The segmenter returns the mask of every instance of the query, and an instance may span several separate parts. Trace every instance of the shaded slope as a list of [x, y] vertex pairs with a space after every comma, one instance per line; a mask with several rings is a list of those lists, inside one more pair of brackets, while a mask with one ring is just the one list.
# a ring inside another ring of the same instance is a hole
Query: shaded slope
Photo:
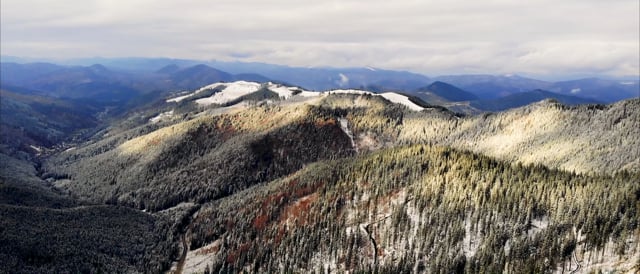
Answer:
[[169, 227], [164, 223], [147, 214], [126, 207], [94, 206], [64, 209], [35, 208], [0, 205], [0, 222], [2, 229], [0, 236], [0, 272], [13, 273], [73, 273], [121, 272], [134, 273], [156, 272], [166, 269], [173, 249], [166, 236]]

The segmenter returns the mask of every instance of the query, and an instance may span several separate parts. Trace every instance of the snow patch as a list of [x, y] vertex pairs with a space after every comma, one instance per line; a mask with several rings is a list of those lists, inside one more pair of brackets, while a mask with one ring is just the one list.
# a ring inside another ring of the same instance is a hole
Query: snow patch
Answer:
[[580, 92], [581, 92], [581, 88], [574, 88], [573, 90], [572, 88], [570, 92], [573, 94], [576, 94]]
[[354, 140], [354, 138], [353, 134], [348, 127], [348, 120], [345, 118], [341, 118], [343, 117], [337, 119], [339, 120], [340, 126], [343, 131], [350, 139], [352, 147], [356, 152], [357, 153], [358, 152], [358, 148]]
[[368, 66], [366, 66], [365, 69], [372, 71], [376, 71], [376, 69], [372, 67]]
[[221, 91], [216, 93], [209, 97], [196, 100], [195, 102], [199, 105], [223, 104], [237, 99], [245, 95], [255, 92], [259, 90], [261, 86], [259, 83], [242, 81], [238, 81], [232, 83], [224, 84], [222, 83], [213, 85], [218, 85], [212, 88], [218, 87], [220, 85], [225, 85], [225, 88]]
[[30, 145], [30, 149], [31, 148], [37, 152], [40, 153], [42, 152], [42, 149], [36, 146], [32, 145]]
[[[224, 87], [221, 91], [216, 93], [209, 97], [195, 100], [198, 105], [223, 104], [233, 101], [243, 96], [260, 90], [264, 85], [259, 83], [242, 81], [228, 83], [216, 83], [201, 88], [192, 93], [169, 99], [165, 102], [179, 102], [201, 92], [215, 88]], [[340, 89], [323, 92], [308, 91], [295, 87], [291, 87], [270, 82], [265, 85], [268, 89], [276, 93], [282, 98], [287, 99], [291, 98], [296, 91], [301, 91], [295, 96], [306, 97], [315, 97], [326, 96], [332, 94], [351, 94], [362, 95], [381, 96], [389, 101], [407, 106], [410, 110], [419, 111], [424, 110], [424, 108], [410, 101], [408, 97], [394, 92], [390, 92], [379, 94], [368, 91], [352, 89]], [[347, 76], [343, 74], [339, 74], [341, 78], [340, 81], [341, 85], [347, 84], [349, 80]], [[155, 120], [160, 120], [160, 117], [154, 117]]]
[[379, 95], [382, 96], [382, 97], [394, 103], [402, 104], [406, 106], [410, 109], [416, 111], [420, 111], [424, 110], [424, 108], [410, 101], [409, 98], [403, 95], [397, 94], [398, 93], [386, 92], [388, 93], [383, 93]]
[[636, 85], [636, 82], [628, 81], [630, 82], [619, 82], [619, 84], [624, 85]]
[[166, 100], [167, 103], [169, 103], [173, 102], [178, 103], [187, 98], [192, 96], [197, 93], [203, 90], [202, 88], [197, 91], [192, 93], [189, 93], [188, 92], [189, 91], [185, 91], [179, 92], [183, 94], [186, 93], [188, 94], [180, 96], [170, 99]]
[[270, 90], [276, 93], [282, 98], [287, 99], [291, 97], [295, 91], [300, 89], [294, 87], [290, 87], [278, 84], [273, 83], [269, 82], [267, 88]]
[[380, 96], [393, 103], [401, 104], [406, 106], [410, 109], [416, 111], [421, 111], [426, 109], [410, 101], [408, 97], [397, 93], [392, 92], [388, 92], [379, 94], [368, 91], [359, 90], [351, 89], [340, 89], [336, 90], [328, 91], [329, 94], [350, 94], [365, 95]]
[[172, 117], [174, 113], [172, 109], [171, 111], [161, 113], [154, 117], [149, 119], [149, 122], [154, 123], [154, 124], [159, 122], [165, 119], [170, 118]]
[[308, 97], [317, 97], [322, 95], [323, 94], [319, 92], [309, 91], [304, 91], [304, 89], [301, 93], [297, 94], [297, 96]]

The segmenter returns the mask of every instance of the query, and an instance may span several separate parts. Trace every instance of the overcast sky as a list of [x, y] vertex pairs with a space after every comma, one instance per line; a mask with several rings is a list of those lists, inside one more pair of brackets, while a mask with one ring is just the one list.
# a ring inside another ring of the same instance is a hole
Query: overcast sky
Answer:
[[429, 1], [385, 0], [352, 1], [258, 0], [187, 0], [177, 1], [155, 0], [56, 0], [1, 0], [1, 32], [0, 48], [2, 55], [57, 58], [94, 57], [158, 57], [252, 61], [309, 67], [314, 66], [354, 67], [369, 66], [391, 69], [404, 69], [429, 75], [479, 73], [514, 73], [537, 75], [598, 74], [615, 76], [640, 75], [640, 5], [638, 0], [507, 0], [459, 1], [455, 0]]

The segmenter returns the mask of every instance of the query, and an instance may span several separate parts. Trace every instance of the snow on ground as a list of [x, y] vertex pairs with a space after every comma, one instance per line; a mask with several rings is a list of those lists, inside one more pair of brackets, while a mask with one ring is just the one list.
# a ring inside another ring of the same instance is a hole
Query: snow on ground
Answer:
[[419, 111], [424, 110], [424, 108], [410, 101], [409, 98], [403, 95], [396, 93], [391, 92], [386, 93], [379, 94], [379, 95], [388, 100], [394, 103], [402, 104], [406, 106], [410, 109], [415, 111]]
[[[239, 81], [228, 83], [216, 83], [203, 87], [193, 93], [166, 100], [169, 102], [179, 102], [203, 91], [224, 86], [224, 89], [206, 98], [202, 98], [195, 101], [198, 105], [223, 104], [235, 100], [243, 96], [260, 90], [263, 84], [252, 82]], [[380, 96], [393, 103], [401, 104], [406, 106], [410, 109], [416, 111], [422, 111], [424, 108], [410, 101], [408, 97], [394, 92], [390, 92], [379, 94], [368, 91], [352, 89], [338, 89], [324, 92], [319, 92], [302, 90], [297, 96], [304, 97], [314, 97], [325, 96], [331, 94], [348, 94], [365, 95]], [[301, 89], [293, 87], [268, 82], [267, 88], [276, 93], [281, 97], [285, 99], [291, 98], [294, 92]]]
[[388, 92], [380, 94], [375, 93], [368, 91], [359, 90], [351, 89], [340, 89], [338, 90], [327, 91], [330, 94], [354, 94], [367, 95], [380, 96], [393, 103], [401, 104], [406, 106], [410, 109], [416, 111], [420, 111], [426, 109], [410, 101], [408, 97], [397, 93], [392, 92]]
[[195, 93], [193, 93], [185, 95], [170, 99], [166, 100], [167, 103], [174, 102], [178, 103], [179, 102], [187, 98], [192, 96]]
[[378, 95], [372, 92], [360, 90], [352, 89], [339, 89], [337, 90], [326, 91], [330, 94], [351, 94], [368, 95]]
[[338, 118], [340, 125], [341, 128], [346, 135], [350, 138], [353, 149], [357, 152], [358, 152], [358, 148], [354, 140], [354, 138], [353, 134], [349, 128], [348, 125], [348, 120], [345, 118], [341, 117], [339, 118]]
[[225, 88], [221, 91], [216, 93], [211, 96], [206, 98], [202, 98], [195, 101], [198, 105], [223, 104], [237, 99], [245, 95], [255, 92], [259, 90], [261, 86], [259, 83], [242, 81], [235, 82], [224, 84]]
[[321, 92], [309, 91], [304, 90], [300, 93], [296, 95], [298, 96], [307, 97], [317, 97], [322, 95], [322, 93]]
[[30, 145], [31, 148], [39, 153], [42, 152], [42, 149], [36, 146], [32, 145]]
[[272, 83], [270, 82], [268, 85], [268, 89], [278, 94], [279, 96], [285, 98], [283, 99], [287, 99], [289, 98], [293, 95], [294, 91], [298, 90], [298, 88], [294, 87], [290, 87], [278, 84]]
[[149, 119], [149, 122], [153, 123], [157, 123], [166, 118], [169, 118], [173, 116], [173, 110], [170, 111], [161, 113], [154, 117]]

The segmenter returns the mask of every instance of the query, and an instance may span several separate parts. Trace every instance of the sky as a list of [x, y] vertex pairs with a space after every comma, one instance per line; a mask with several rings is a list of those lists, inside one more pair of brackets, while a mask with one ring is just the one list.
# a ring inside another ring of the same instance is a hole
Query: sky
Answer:
[[371, 67], [405, 70], [431, 75], [480, 73], [499, 74], [512, 73], [552, 77], [556, 75], [587, 75], [632, 76], [640, 75], [640, 0], [485, 0], [481, 1], [437, 0], [413, 1], [409, 0], [327, 1], [287, 0], [186, 0], [178, 1], [156, 0], [56, 0], [1, 0], [0, 5], [0, 54], [7, 56], [60, 59], [95, 57], [161, 57], [208, 60], [258, 62], [307, 67], [327, 66], [336, 67]]

